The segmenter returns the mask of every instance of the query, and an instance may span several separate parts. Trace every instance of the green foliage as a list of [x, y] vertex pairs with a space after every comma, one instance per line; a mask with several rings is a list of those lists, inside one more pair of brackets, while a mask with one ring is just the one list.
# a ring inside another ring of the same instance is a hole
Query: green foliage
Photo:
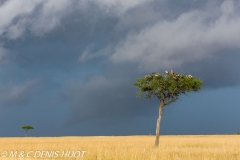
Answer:
[[24, 135], [27, 136], [27, 133], [29, 129], [35, 129], [31, 126], [22, 126], [21, 128], [25, 130], [26, 134]]
[[195, 92], [200, 90], [203, 85], [203, 81], [200, 79], [191, 75], [186, 75], [174, 73], [175, 72], [171, 70], [171, 74], [167, 71], [165, 71], [165, 74], [154, 73], [146, 75], [146, 76], [142, 78], [138, 78], [134, 84], [134, 85], [140, 89], [137, 93], [138, 97], [142, 97], [144, 93], [146, 97], [146, 98], [150, 98], [154, 96], [158, 97], [158, 99], [163, 101], [165, 105], [166, 105], [177, 100], [179, 95], [181, 94], [185, 94], [188, 92], [194, 91]]
[[22, 126], [21, 128], [26, 130], [33, 129], [35, 129], [31, 126]]
[[240, 132], [235, 133], [238, 135], [240, 135]]

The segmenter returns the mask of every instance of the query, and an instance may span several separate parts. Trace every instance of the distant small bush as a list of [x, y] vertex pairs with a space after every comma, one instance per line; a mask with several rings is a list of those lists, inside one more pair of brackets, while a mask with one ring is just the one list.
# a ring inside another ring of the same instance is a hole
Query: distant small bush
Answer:
[[240, 135], [240, 132], [235, 133], [238, 135]]

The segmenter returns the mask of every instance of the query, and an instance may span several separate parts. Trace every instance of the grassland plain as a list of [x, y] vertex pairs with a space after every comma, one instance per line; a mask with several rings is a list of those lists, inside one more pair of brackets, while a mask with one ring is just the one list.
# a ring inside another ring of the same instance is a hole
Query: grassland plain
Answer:
[[86, 160], [240, 160], [240, 135], [188, 135], [184, 136], [161, 136], [159, 148], [154, 148], [154, 144], [155, 136], [90, 136], [68, 137], [25, 137], [21, 138], [17, 137], [7, 138], [0, 138], [0, 160], [2, 159], [6, 160], [10, 159], [14, 160], [19, 159], [40, 159], [45, 160], [52, 159], [65, 159], [69, 160], [73, 159]]

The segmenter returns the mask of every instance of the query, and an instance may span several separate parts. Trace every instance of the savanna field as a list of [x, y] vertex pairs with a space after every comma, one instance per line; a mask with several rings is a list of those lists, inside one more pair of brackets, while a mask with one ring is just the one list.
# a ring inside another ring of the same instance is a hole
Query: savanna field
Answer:
[[1, 159], [45, 159], [43, 160], [52, 159], [65, 159], [69, 160], [73, 159], [86, 160], [161, 160], [234, 160], [240, 160], [240, 135], [188, 135], [184, 136], [160, 136], [160, 144], [158, 148], [154, 148], [154, 144], [155, 136], [101, 136], [57, 137], [32, 137], [0, 138], [0, 147]]

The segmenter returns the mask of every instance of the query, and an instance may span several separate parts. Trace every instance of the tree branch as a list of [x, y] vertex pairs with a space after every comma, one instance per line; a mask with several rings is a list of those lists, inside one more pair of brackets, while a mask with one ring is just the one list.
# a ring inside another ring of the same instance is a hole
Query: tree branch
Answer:
[[170, 100], [169, 101], [164, 103], [164, 105], [167, 105], [171, 103], [176, 101], [178, 98], [174, 98]]

